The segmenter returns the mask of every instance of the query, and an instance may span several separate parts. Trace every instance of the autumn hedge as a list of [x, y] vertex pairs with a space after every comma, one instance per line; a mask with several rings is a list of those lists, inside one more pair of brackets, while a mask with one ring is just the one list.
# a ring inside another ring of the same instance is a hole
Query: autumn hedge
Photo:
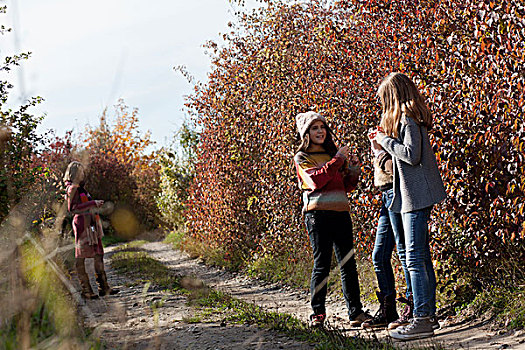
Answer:
[[380, 197], [373, 186], [366, 130], [379, 122], [380, 112], [375, 94], [379, 81], [391, 71], [402, 71], [412, 77], [425, 96], [436, 120], [431, 137], [449, 197], [446, 202], [435, 207], [431, 226], [433, 255], [443, 287], [452, 282], [452, 291], [458, 291], [457, 273], [464, 277], [464, 286], [479, 286], [493, 276], [524, 276], [518, 262], [525, 258], [525, 172], [524, 97], [525, 27], [523, 2], [457, 1], [361, 1], [353, 0], [326, 5], [319, 1], [289, 5], [275, 0], [250, 13], [241, 13], [225, 37], [224, 48], [211, 42], [206, 45], [214, 60], [207, 84], [198, 85], [187, 105], [202, 128], [199, 161], [186, 213], [191, 237], [224, 252], [224, 258], [238, 265], [249, 264], [262, 257], [286, 256], [291, 263], [308, 256], [309, 248], [302, 221], [300, 196], [292, 163], [296, 146], [294, 117], [296, 113], [313, 109], [325, 115], [338, 137], [338, 145], [349, 143], [362, 160], [364, 173], [359, 188], [351, 196], [355, 242], [367, 254], [371, 253]]

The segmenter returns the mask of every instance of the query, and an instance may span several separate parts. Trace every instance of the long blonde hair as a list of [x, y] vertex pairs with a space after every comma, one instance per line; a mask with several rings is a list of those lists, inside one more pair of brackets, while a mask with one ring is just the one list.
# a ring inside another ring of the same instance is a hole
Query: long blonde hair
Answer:
[[381, 101], [383, 111], [380, 125], [386, 134], [393, 137], [398, 137], [399, 124], [403, 115], [410, 117], [419, 125], [424, 125], [430, 130], [433, 125], [432, 115], [421, 94], [411, 79], [402, 73], [395, 72], [388, 75], [381, 83], [378, 89], [377, 94]]
[[64, 183], [69, 182], [76, 184], [80, 184], [79, 183], [84, 180], [82, 175], [80, 179], [79, 176], [80, 170], [83, 170], [83, 166], [80, 162], [76, 161], [72, 161], [68, 166], [65, 172], [63, 179]]

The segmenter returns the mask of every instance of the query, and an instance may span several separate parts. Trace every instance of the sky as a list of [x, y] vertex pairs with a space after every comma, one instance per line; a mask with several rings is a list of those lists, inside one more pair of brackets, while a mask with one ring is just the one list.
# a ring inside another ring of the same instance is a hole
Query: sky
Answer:
[[87, 124], [94, 126], [105, 108], [113, 115], [114, 106], [121, 97], [129, 107], [139, 109], [141, 132], [151, 131], [152, 139], [160, 146], [167, 145], [184, 120], [189, 117], [183, 108], [184, 97], [192, 93], [193, 87], [182, 74], [174, 70], [175, 66], [183, 65], [199, 81], [206, 82], [211, 60], [202, 46], [209, 40], [220, 42], [220, 34], [226, 32], [228, 22], [235, 20], [234, 13], [238, 7], [227, 0], [156, 0], [150, 1], [124, 0], [0, 0], [0, 6], [7, 5], [7, 15], [0, 14], [0, 22], [12, 28], [12, 32], [0, 37], [0, 59], [16, 52], [32, 52], [31, 58], [9, 73], [7, 78], [14, 86], [7, 105], [14, 107], [27, 97], [42, 96], [45, 100], [39, 107], [31, 110], [32, 114], [46, 113], [45, 118], [37, 131], [42, 132], [52, 128], [60, 136], [68, 130], [82, 131]]

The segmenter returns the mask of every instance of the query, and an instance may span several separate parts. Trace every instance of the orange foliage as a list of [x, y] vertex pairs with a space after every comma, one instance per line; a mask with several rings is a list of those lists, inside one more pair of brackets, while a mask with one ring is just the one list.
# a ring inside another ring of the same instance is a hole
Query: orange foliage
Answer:
[[329, 6], [320, 1], [290, 5], [270, 0], [267, 7], [239, 15], [239, 20], [224, 37], [227, 43], [222, 50], [214, 42], [207, 45], [214, 58], [208, 84], [198, 86], [187, 104], [202, 128], [201, 151], [187, 213], [191, 236], [232, 252], [228, 259], [253, 259], [258, 252], [307, 256], [308, 245], [300, 213], [300, 195], [292, 165], [295, 148], [295, 114], [313, 109], [325, 115], [338, 138], [338, 145], [349, 144], [365, 164], [361, 185], [351, 198], [356, 242], [359, 248], [371, 252], [378, 210], [376, 189], [372, 186], [366, 130], [379, 122], [380, 112], [375, 93], [379, 81], [391, 71], [402, 71], [413, 79], [426, 97], [435, 118], [435, 127], [431, 136], [450, 199], [435, 209], [432, 224], [434, 256], [443, 264], [441, 274], [458, 268], [480, 278], [499, 261], [510, 257], [523, 262], [525, 230], [525, 145], [524, 114], [525, 11], [521, 2], [509, 1], [496, 5], [487, 1], [459, 0], [408, 1], [355, 0], [336, 2]]
[[152, 226], [159, 224], [160, 220], [155, 198], [159, 192], [159, 173], [160, 167], [156, 160], [157, 156], [156, 152], [147, 153], [147, 148], [155, 143], [150, 138], [150, 133], [141, 134], [138, 128], [139, 117], [137, 108], [129, 111], [123, 100], [119, 100], [116, 106], [116, 114], [112, 125], [108, 125], [106, 121], [106, 112], [100, 117], [100, 125], [96, 128], [88, 128], [84, 141], [89, 158], [89, 171], [88, 176], [90, 192], [97, 198], [115, 201], [120, 205], [131, 207], [142, 223]]

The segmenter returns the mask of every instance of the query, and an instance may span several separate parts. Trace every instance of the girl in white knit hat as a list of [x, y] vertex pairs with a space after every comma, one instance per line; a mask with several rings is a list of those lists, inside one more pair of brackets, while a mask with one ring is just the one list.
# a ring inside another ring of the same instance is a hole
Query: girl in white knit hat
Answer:
[[310, 317], [310, 326], [322, 326], [326, 318], [325, 302], [332, 255], [334, 251], [340, 268], [343, 294], [347, 305], [349, 317], [352, 326], [359, 326], [372, 317], [362, 310], [358, 277], [354, 254], [352, 225], [347, 194], [356, 188], [360, 171], [358, 158], [354, 155], [350, 156], [348, 146], [337, 148], [333, 140], [333, 136], [324, 117], [317, 113], [311, 111], [296, 115], [296, 122], [301, 144], [294, 158], [300, 188], [303, 192], [303, 214], [313, 253], [314, 263], [311, 279], [311, 306], [314, 312]]

